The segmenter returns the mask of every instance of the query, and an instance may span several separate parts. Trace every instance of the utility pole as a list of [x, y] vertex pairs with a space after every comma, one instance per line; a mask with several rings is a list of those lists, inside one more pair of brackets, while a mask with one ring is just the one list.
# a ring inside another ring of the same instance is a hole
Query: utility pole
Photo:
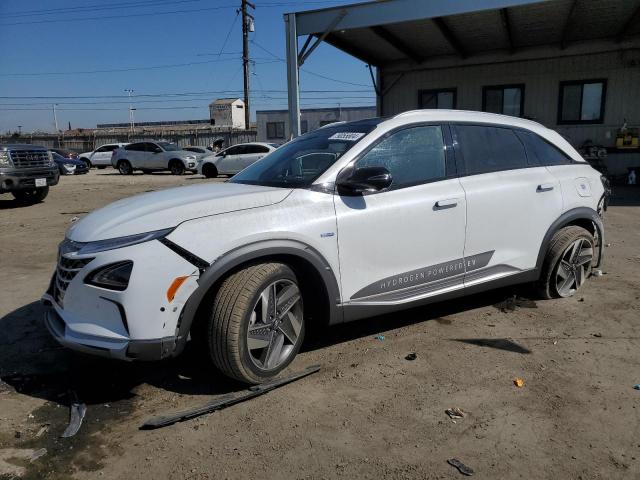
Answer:
[[55, 133], [57, 134], [59, 130], [58, 129], [58, 124], [57, 119], [56, 108], [57, 104], [53, 104], [52, 107], [53, 111], [54, 123], [55, 129]]
[[130, 129], [132, 135], [134, 131], [134, 129], [133, 110], [131, 101], [131, 97], [135, 90], [131, 89], [125, 89], [124, 91], [128, 93], [129, 99], [129, 117]]
[[247, 7], [255, 9], [255, 5], [246, 0], [242, 0], [241, 3], [242, 23], [243, 45], [243, 60], [244, 82], [244, 93], [245, 115], [245, 128], [247, 131], [250, 127], [250, 102], [249, 98], [250, 94], [250, 86], [249, 77], [250, 73], [249, 56], [249, 40], [248, 35], [250, 31], [254, 31], [254, 17], [247, 12]]

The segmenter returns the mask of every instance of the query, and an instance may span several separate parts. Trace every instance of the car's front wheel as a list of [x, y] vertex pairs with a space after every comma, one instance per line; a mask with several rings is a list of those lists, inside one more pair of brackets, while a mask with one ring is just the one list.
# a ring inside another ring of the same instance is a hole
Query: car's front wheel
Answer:
[[303, 301], [296, 276], [287, 265], [280, 263], [265, 263], [248, 267], [228, 277], [219, 288], [210, 311], [207, 333], [209, 354], [216, 367], [228, 376], [249, 384], [258, 384], [273, 377], [289, 365], [297, 353], [303, 341], [305, 329], [303, 311]]
[[595, 249], [595, 241], [590, 232], [579, 226], [567, 226], [555, 233], [549, 245], [548, 251], [544, 261], [538, 287], [541, 296], [547, 299], [573, 296], [582, 286], [591, 273]]
[[79, 159], [86, 165], [87, 169], [91, 169], [92, 168], [92, 164], [90, 160], [86, 158], [83, 157]]
[[202, 174], [207, 178], [216, 178], [218, 175], [218, 171], [215, 165], [211, 163], [205, 163], [202, 168]]
[[30, 189], [18, 190], [12, 192], [12, 194], [16, 200], [23, 203], [32, 204], [38, 203], [44, 200], [47, 196], [49, 192], [49, 186], [45, 187], [42, 187]]
[[180, 175], [184, 174], [185, 170], [185, 167], [182, 161], [174, 159], [169, 164], [169, 168], [170, 172], [174, 175]]
[[127, 160], [119, 160], [117, 163], [117, 168], [120, 174], [125, 175], [129, 175], [133, 174], [133, 169], [131, 163]]

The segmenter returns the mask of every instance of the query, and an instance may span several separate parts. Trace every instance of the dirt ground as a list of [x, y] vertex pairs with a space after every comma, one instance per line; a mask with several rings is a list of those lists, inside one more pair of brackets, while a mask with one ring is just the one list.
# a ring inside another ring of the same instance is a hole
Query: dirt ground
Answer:
[[[447, 479], [464, 478], [446, 460], [456, 458], [475, 470], [475, 478], [615, 479], [640, 478], [640, 392], [632, 388], [640, 382], [640, 190], [618, 190], [606, 218], [608, 248], [602, 277], [592, 278], [578, 295], [570, 299], [540, 302], [526, 298], [527, 289], [506, 289], [337, 327], [309, 340], [289, 371], [321, 363], [321, 372], [260, 397], [207, 416], [154, 431], [138, 429], [151, 416], [204, 403], [219, 395], [240, 389], [215, 372], [189, 349], [181, 358], [156, 364], [126, 364], [79, 356], [59, 347], [49, 336], [42, 322], [43, 309], [38, 302], [54, 270], [56, 247], [73, 219], [112, 201], [141, 192], [208, 181], [192, 175], [177, 178], [167, 174], [121, 176], [108, 169], [78, 177], [64, 177], [43, 204], [18, 208], [7, 194], [0, 197], [0, 250], [2, 270], [0, 288], [0, 478], [59, 479], [113, 479], [334, 478]], [[61, 439], [75, 394], [88, 408], [85, 421], [77, 437]], [[459, 407], [468, 414], [454, 422], [444, 412], [449, 407]], [[514, 386], [515, 376], [524, 379], [524, 388]], [[404, 359], [412, 351], [418, 355], [414, 361]]]

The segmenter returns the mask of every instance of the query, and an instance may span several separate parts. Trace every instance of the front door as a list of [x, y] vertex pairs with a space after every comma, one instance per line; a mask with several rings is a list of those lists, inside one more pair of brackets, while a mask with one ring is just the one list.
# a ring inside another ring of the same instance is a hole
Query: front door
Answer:
[[355, 168], [381, 166], [387, 168], [393, 177], [392, 185], [384, 191], [357, 197], [335, 195], [342, 294], [343, 304], [398, 304], [456, 289], [462, 288], [465, 266], [463, 257], [466, 211], [465, 194], [455, 173], [453, 157], [446, 147], [442, 127], [438, 125], [418, 125], [405, 128], [387, 136], [357, 160]]
[[238, 163], [241, 155], [245, 148], [243, 145], [236, 145], [238, 146], [233, 146], [222, 152], [222, 156], [221, 160], [217, 164], [219, 173], [226, 174], [236, 174], [239, 170]]

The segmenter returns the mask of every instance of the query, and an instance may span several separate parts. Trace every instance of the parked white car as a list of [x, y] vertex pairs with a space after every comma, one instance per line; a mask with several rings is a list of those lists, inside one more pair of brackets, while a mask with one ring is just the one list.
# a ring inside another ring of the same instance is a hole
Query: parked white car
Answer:
[[197, 172], [209, 178], [213, 178], [219, 175], [234, 175], [262, 158], [278, 148], [277, 144], [255, 142], [235, 145], [223, 150], [216, 154], [210, 154], [200, 159], [197, 166]]
[[184, 150], [177, 144], [163, 141], [149, 142], [141, 142], [131, 143], [114, 151], [111, 160], [111, 165], [124, 175], [132, 174], [136, 170], [140, 170], [144, 173], [149, 173], [153, 171], [170, 170], [173, 175], [182, 175], [186, 170], [195, 171], [197, 158], [195, 153]]
[[111, 166], [111, 160], [113, 151], [118, 149], [127, 145], [127, 143], [114, 143], [103, 145], [90, 152], [81, 153], [78, 159], [84, 162], [88, 168], [95, 167], [102, 169], [106, 168], [107, 166]]
[[43, 299], [48, 306], [45, 323], [59, 343], [84, 352], [123, 359], [157, 359], [179, 355], [190, 335], [206, 347], [212, 361], [223, 373], [246, 383], [259, 383], [277, 374], [294, 359], [310, 323], [331, 325], [511, 284], [534, 282], [541, 298], [571, 297], [601, 262], [604, 233], [601, 215], [606, 205], [605, 184], [601, 177], [560, 134], [532, 121], [493, 114], [450, 110], [423, 110], [404, 113], [389, 119], [373, 119], [327, 126], [292, 140], [225, 183], [208, 183], [148, 193], [113, 203], [72, 224], [59, 248], [57, 270]]

